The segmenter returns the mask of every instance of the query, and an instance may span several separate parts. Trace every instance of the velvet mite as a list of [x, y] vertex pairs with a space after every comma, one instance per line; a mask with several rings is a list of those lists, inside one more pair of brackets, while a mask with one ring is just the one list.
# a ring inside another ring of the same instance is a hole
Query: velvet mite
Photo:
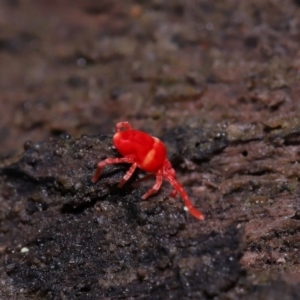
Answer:
[[175, 197], [177, 192], [180, 194], [185, 204], [185, 210], [189, 211], [189, 213], [199, 220], [204, 220], [204, 215], [193, 206], [187, 194], [180, 183], [177, 181], [175, 172], [166, 156], [166, 149], [163, 143], [159, 139], [139, 130], [133, 130], [128, 122], [119, 122], [116, 126], [116, 132], [113, 137], [113, 144], [123, 157], [119, 158], [108, 158], [98, 163], [96, 171], [91, 181], [95, 183], [100, 177], [102, 169], [108, 164], [123, 163], [128, 163], [132, 164], [118, 186], [122, 187], [131, 176], [137, 167], [145, 171], [156, 175], [156, 182], [153, 187], [142, 196], [144, 200], [159, 190], [164, 178], [170, 183], [173, 188], [170, 196]]

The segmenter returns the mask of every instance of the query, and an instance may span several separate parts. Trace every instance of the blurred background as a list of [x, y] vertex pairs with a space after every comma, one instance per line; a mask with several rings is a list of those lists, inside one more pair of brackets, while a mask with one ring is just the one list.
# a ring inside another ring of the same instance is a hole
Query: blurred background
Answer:
[[233, 0], [220, 1], [198, 0], [154, 0], [150, 1], [140, 0], [115, 1], [111, 0], [64, 1], [56, 0], [50, 1], [0, 0], [0, 159], [22, 151], [25, 140], [40, 141], [66, 133], [76, 137], [86, 134], [112, 133], [116, 121], [127, 120], [135, 127], [160, 136], [166, 128], [184, 124], [196, 127], [208, 124], [225, 126], [230, 123], [254, 123], [281, 115], [290, 117], [298, 113], [299, 106], [300, 30], [300, 1], [292, 1], [260, 0], [243, 1]]

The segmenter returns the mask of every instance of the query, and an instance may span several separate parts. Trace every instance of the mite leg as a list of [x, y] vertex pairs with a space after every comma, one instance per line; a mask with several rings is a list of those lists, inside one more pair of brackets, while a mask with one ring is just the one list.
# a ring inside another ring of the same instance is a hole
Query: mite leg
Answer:
[[100, 162], [98, 165], [94, 175], [92, 179], [92, 182], [95, 183], [99, 178], [101, 174], [102, 169], [107, 165], [111, 164], [120, 163], [134, 163], [134, 161], [130, 158], [122, 157], [124, 158], [108, 158]]
[[123, 129], [127, 130], [131, 130], [131, 126], [130, 126], [129, 122], [125, 121], [126, 122], [120, 122], [116, 124], [116, 132], [119, 132]]
[[[172, 167], [170, 162], [166, 159], [164, 163], [163, 172], [165, 175], [163, 176], [167, 176], [171, 177], [176, 178], [176, 174], [174, 169]], [[177, 190], [173, 187], [173, 188], [169, 196], [173, 198], [175, 198], [177, 194]]]
[[133, 163], [127, 172], [124, 176], [120, 183], [119, 183], [118, 187], [122, 187], [129, 179], [132, 175], [137, 167], [137, 163]]
[[166, 174], [166, 172], [165, 171], [164, 175], [166, 179], [171, 185], [181, 196], [185, 204], [185, 208], [183, 208], [196, 218], [200, 220], [204, 220], [204, 215], [194, 207], [189, 198], [187, 194], [181, 185], [172, 175]]
[[170, 197], [175, 198], [177, 194], [177, 191], [173, 188], [170, 194]]
[[158, 191], [160, 189], [163, 179], [163, 177], [162, 170], [159, 170], [156, 175], [156, 182], [154, 186], [147, 192], [142, 196], [142, 199], [146, 199], [147, 198]]

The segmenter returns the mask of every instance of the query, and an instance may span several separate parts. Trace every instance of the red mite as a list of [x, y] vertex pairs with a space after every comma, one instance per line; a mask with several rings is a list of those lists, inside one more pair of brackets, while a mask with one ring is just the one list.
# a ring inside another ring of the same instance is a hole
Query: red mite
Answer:
[[121, 188], [131, 176], [137, 167], [147, 172], [156, 174], [156, 183], [151, 189], [142, 196], [143, 200], [155, 193], [160, 189], [164, 177], [170, 183], [173, 188], [170, 196], [175, 197], [177, 192], [180, 194], [185, 203], [185, 210], [189, 211], [191, 215], [200, 220], [204, 220], [204, 215], [195, 208], [193, 206], [187, 194], [180, 183], [177, 181], [175, 171], [172, 167], [166, 156], [166, 149], [163, 143], [159, 139], [141, 131], [133, 130], [128, 122], [121, 122], [116, 124], [116, 132], [113, 137], [113, 141], [115, 148], [124, 156], [121, 158], [108, 158], [100, 162], [92, 179], [93, 184], [100, 178], [102, 168], [109, 164], [122, 163], [131, 163], [131, 166], [119, 184]]

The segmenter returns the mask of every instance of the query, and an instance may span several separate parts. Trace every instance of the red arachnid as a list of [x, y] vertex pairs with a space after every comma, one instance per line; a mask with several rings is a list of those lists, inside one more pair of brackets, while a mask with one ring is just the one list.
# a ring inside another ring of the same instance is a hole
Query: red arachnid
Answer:
[[156, 183], [151, 189], [142, 196], [143, 200], [155, 193], [160, 189], [164, 177], [170, 183], [173, 188], [171, 194], [174, 198], [178, 191], [185, 203], [185, 208], [192, 215], [198, 219], [203, 220], [205, 216], [195, 208], [193, 206], [187, 194], [180, 183], [177, 181], [175, 172], [166, 156], [166, 149], [163, 143], [159, 139], [141, 131], [133, 130], [128, 122], [121, 122], [116, 124], [116, 132], [113, 137], [113, 143], [117, 150], [124, 156], [120, 158], [108, 158], [100, 162], [92, 179], [93, 184], [100, 178], [102, 169], [108, 164], [123, 163], [131, 163], [131, 166], [119, 184], [119, 187], [122, 187], [126, 181], [130, 178], [137, 167], [147, 172], [156, 174]]

